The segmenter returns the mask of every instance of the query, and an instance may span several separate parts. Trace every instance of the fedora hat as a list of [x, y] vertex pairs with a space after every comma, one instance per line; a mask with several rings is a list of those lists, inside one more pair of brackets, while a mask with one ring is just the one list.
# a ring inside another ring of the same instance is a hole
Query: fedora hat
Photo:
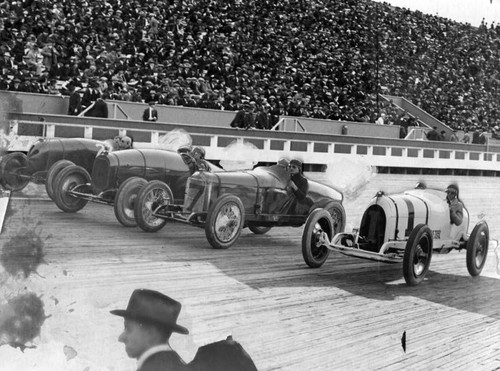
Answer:
[[109, 313], [140, 322], [144, 322], [161, 327], [164, 329], [182, 334], [187, 334], [190, 332], [185, 327], [181, 326], [176, 323], [178, 317], [182, 306], [179, 302], [157, 291], [145, 289], [135, 289], [131, 296], [126, 310], [113, 310]]

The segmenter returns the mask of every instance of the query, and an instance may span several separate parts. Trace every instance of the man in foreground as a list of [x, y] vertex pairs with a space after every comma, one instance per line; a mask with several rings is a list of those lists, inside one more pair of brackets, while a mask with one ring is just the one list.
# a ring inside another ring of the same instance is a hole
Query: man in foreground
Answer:
[[132, 294], [126, 310], [111, 310], [112, 314], [124, 317], [124, 330], [117, 340], [125, 344], [125, 349], [129, 357], [137, 359], [137, 371], [183, 371], [187, 370], [186, 364], [176, 352], [169, 346], [169, 340], [173, 332], [188, 334], [188, 330], [176, 323], [182, 305], [173, 299], [159, 292], [145, 289], [137, 289]]

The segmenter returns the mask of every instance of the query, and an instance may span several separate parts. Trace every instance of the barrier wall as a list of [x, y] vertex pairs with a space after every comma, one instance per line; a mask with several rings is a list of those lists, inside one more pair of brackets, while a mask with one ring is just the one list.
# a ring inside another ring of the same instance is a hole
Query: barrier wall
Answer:
[[[349, 122], [326, 120], [322, 120], [307, 118], [283, 117], [279, 130], [329, 134], [341, 134], [343, 129], [350, 135], [357, 136], [399, 138], [399, 126], [383, 126], [366, 123]], [[16, 113], [38, 113], [42, 119], [44, 114], [57, 115], [66, 115], [69, 97], [14, 92], [0, 91], [0, 98], [3, 102], [7, 102], [5, 109], [9, 112]], [[160, 122], [189, 124], [202, 126], [228, 127], [237, 112], [171, 106], [157, 105]], [[109, 109], [109, 117], [123, 120], [142, 121], [142, 114], [148, 105], [141, 103], [118, 101], [107, 101]]]
[[256, 162], [268, 163], [278, 161], [281, 157], [300, 158], [309, 164], [323, 164], [345, 158], [359, 157], [369, 165], [384, 168], [390, 167], [406, 169], [424, 168], [429, 169], [457, 169], [500, 172], [500, 148], [473, 144], [462, 144], [450, 142], [436, 142], [331, 134], [303, 133], [287, 131], [241, 130], [225, 127], [215, 127], [194, 125], [179, 123], [144, 122], [140, 121], [73, 117], [62, 115], [49, 115], [10, 113], [9, 117], [11, 125], [10, 139], [37, 138], [26, 134], [36, 132], [46, 137], [83, 137], [103, 140], [125, 134], [133, 136], [137, 147], [156, 147], [161, 136], [175, 129], [185, 130], [192, 138], [193, 145], [205, 146], [207, 153], [207, 158], [213, 160], [236, 160], [234, 152], [226, 151], [229, 145], [235, 143], [250, 143], [255, 149], [245, 148], [244, 152], [238, 154], [240, 160], [251, 159]]

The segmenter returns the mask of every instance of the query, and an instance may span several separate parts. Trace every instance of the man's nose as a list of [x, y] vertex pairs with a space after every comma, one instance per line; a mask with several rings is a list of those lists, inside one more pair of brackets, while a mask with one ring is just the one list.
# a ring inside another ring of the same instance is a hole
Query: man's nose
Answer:
[[125, 343], [125, 332], [123, 332], [119, 335], [118, 340], [120, 342]]

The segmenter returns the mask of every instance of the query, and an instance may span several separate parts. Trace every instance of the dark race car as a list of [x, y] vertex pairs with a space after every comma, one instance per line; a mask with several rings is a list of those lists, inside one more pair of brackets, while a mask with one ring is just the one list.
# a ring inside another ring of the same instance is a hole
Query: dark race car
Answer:
[[[115, 215], [121, 224], [128, 227], [136, 226], [134, 215], [134, 203], [138, 192], [148, 181], [155, 180], [164, 182], [171, 188], [174, 199], [178, 202], [182, 202], [184, 195], [187, 180], [191, 175], [191, 170], [181, 154], [172, 151], [156, 149], [130, 149], [98, 155], [94, 161], [91, 174], [85, 167], [75, 165], [67, 166], [58, 173], [52, 182], [55, 203], [62, 211], [71, 213], [79, 211], [90, 201], [106, 204], [114, 207]], [[223, 170], [211, 164], [211, 171], [221, 171]]]
[[15, 152], [5, 155], [0, 162], [0, 183], [5, 189], [15, 191], [22, 190], [31, 181], [41, 184], [45, 183], [49, 197], [53, 198], [53, 192], [51, 187], [53, 178], [63, 167], [74, 164], [78, 165], [90, 172], [92, 168], [94, 160], [99, 153], [106, 149], [109, 151], [116, 148], [112, 140], [101, 141], [89, 139], [77, 138], [73, 139], [52, 139], [40, 140], [32, 146], [26, 155], [21, 152]]
[[467, 209], [463, 207], [463, 219], [460, 225], [451, 223], [449, 208], [444, 190], [427, 189], [420, 184], [417, 188], [398, 194], [389, 195], [379, 191], [371, 201], [363, 214], [360, 227], [352, 233], [338, 233], [333, 226], [330, 215], [320, 210], [313, 212], [307, 220], [302, 239], [302, 251], [305, 262], [311, 267], [316, 268], [324, 264], [331, 250], [350, 256], [388, 263], [402, 263], [405, 281], [409, 285], [417, 285], [424, 279], [429, 269], [432, 254], [437, 253], [443, 254], [455, 250], [466, 250], [466, 265], [471, 276], [480, 275], [486, 260], [489, 246], [489, 231], [487, 223], [483, 220], [478, 222], [469, 236], [469, 215]]
[[201, 171], [194, 174], [187, 181], [184, 201], [180, 204], [170, 186], [160, 181], [152, 181], [139, 192], [135, 206], [135, 216], [139, 227], [145, 231], [154, 232], [164, 227], [169, 220], [188, 223], [205, 229], [207, 239], [213, 248], [228, 248], [237, 240], [243, 227], [247, 227], [256, 234], [266, 233], [273, 226], [302, 226], [312, 210], [319, 208], [326, 211], [334, 221], [333, 231], [341, 232], [345, 225], [345, 212], [342, 204], [343, 196], [338, 190], [310, 180], [307, 196], [312, 206], [293, 209], [293, 196], [287, 188], [289, 176], [281, 166], [275, 165], [268, 167], [258, 167], [253, 170], [214, 173]]

